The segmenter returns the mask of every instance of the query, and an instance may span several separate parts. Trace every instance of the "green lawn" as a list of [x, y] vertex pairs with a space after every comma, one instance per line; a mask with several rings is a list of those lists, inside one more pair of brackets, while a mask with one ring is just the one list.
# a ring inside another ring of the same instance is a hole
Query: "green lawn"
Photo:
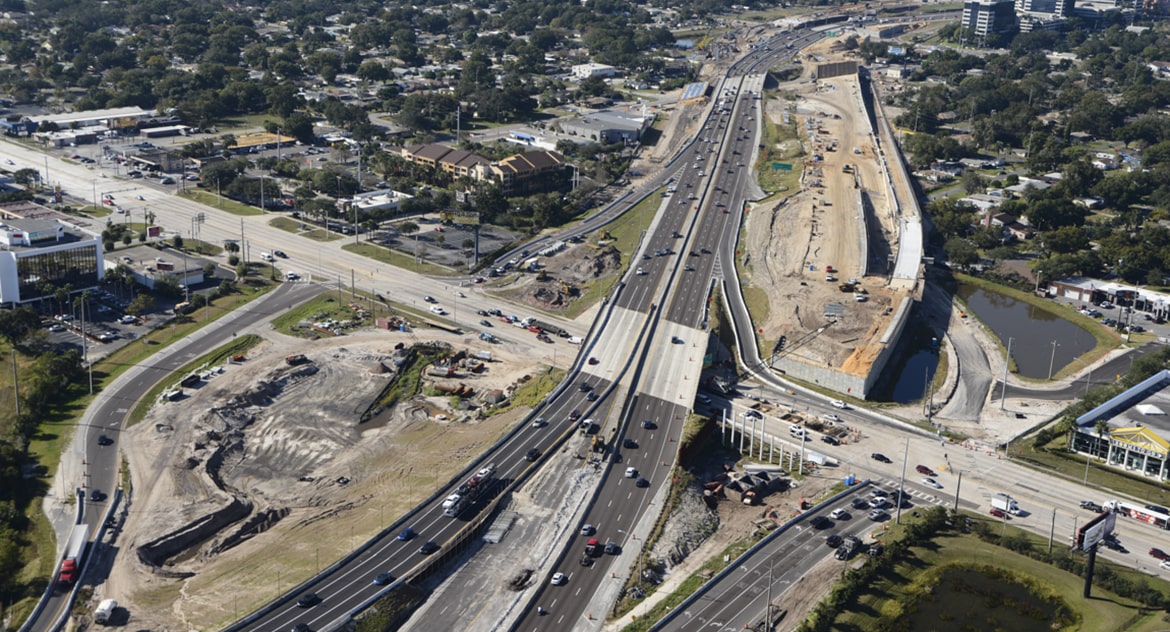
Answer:
[[367, 242], [361, 242], [355, 245], [351, 243], [344, 245], [342, 249], [389, 265], [416, 272], [420, 274], [435, 276], [454, 276], [457, 272], [451, 268], [423, 260], [416, 261], [415, 257], [378, 245]]
[[323, 242], [335, 241], [339, 239], [343, 236], [338, 233], [329, 231], [322, 227], [315, 226], [310, 224], [305, 224], [294, 219], [286, 217], [275, 217], [269, 221], [269, 225], [277, 228], [314, 241]]
[[262, 215], [263, 211], [259, 208], [248, 205], [226, 198], [222, 198], [214, 193], [204, 191], [193, 188], [189, 188], [181, 192], [180, 195], [193, 200], [206, 206], [217, 208], [229, 213], [240, 216]]
[[[1030, 577], [1062, 596], [1069, 606], [1079, 614], [1081, 620], [1077, 630], [1114, 630], [1131, 629], [1134, 618], [1142, 615], [1136, 602], [1116, 596], [1098, 587], [1093, 588], [1093, 599], [1085, 600], [1080, 597], [1084, 579], [1053, 566], [981, 540], [973, 534], [948, 534], [935, 537], [925, 546], [911, 547], [907, 556], [897, 562], [891, 572], [884, 573], [865, 593], [833, 621], [832, 629], [841, 630], [877, 630], [881, 615], [896, 616], [904, 602], [919, 591], [927, 590], [931, 571], [948, 564], [962, 563], [992, 566], [1022, 576]], [[956, 622], [939, 621], [940, 625], [962, 629], [989, 629], [971, 620], [972, 628], [964, 628]], [[1046, 538], [1028, 536], [1034, 547], [1047, 547]], [[976, 515], [973, 520], [991, 523], [998, 529], [998, 519]], [[1153, 580], [1162, 590], [1166, 590], [1165, 582]], [[1021, 533], [1010, 527], [1008, 534]], [[1109, 564], [1098, 558], [1098, 566]]]

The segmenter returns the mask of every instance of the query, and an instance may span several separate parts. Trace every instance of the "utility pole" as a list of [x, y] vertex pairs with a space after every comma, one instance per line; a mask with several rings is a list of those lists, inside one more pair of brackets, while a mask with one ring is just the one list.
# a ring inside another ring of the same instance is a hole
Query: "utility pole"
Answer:
[[1005, 359], [1004, 373], [1002, 382], [1001, 397], [1001, 410], [1004, 410], [1005, 407], [1006, 391], [1008, 372], [1011, 360], [1011, 350], [1013, 338], [1009, 337], [1007, 352]]

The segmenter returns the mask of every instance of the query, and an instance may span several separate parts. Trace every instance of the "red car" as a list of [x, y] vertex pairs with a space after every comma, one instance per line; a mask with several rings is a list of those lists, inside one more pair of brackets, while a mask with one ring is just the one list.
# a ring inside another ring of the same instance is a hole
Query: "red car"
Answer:
[[989, 514], [995, 517], [1002, 519], [1006, 517], [1005, 512], [1000, 509], [996, 508], [991, 508]]
[[920, 464], [916, 466], [916, 471], [921, 474], [932, 477], [936, 475], [935, 472], [928, 467]]
[[539, 334], [543, 333], [542, 329], [536, 326], [530, 326], [526, 328], [529, 329], [527, 330], [533, 333]]
[[1149, 551], [1149, 555], [1159, 560], [1170, 560], [1170, 555], [1158, 548], [1151, 548]]

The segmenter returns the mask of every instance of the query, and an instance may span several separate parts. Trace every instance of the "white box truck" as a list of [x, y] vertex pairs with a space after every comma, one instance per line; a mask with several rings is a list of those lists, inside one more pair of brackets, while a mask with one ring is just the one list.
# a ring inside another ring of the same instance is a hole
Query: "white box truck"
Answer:
[[999, 493], [994, 495], [991, 501], [991, 506], [994, 508], [999, 509], [1013, 515], [1019, 514], [1020, 510], [1016, 501], [1008, 495], [1003, 493]]
[[117, 607], [117, 602], [113, 599], [105, 599], [100, 602], [94, 614], [94, 618], [95, 622], [103, 624], [109, 623], [115, 610]]

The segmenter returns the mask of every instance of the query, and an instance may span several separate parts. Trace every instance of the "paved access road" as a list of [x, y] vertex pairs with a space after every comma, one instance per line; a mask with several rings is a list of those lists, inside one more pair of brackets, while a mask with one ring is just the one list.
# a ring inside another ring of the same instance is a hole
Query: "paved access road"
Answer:
[[[74, 469], [82, 474], [75, 479], [85, 487], [87, 498], [83, 519], [90, 527], [91, 537], [97, 534], [107, 509], [108, 497], [120, 482], [118, 440], [128, 412], [158, 382], [168, 379], [177, 380], [174, 372], [180, 367], [230, 341], [237, 332], [283, 312], [290, 305], [304, 301], [322, 291], [322, 287], [305, 284], [286, 284], [152, 356], [144, 363], [129, 369], [103, 392], [82, 419], [82, 426], [70, 449], [62, 458], [62, 479], [74, 478], [63, 473]], [[68, 592], [61, 591], [54, 594], [32, 625], [31, 630], [46, 630], [63, 609], [71, 606]], [[98, 436], [103, 434], [113, 441], [108, 445], [99, 445]], [[90, 495], [95, 490], [108, 496], [95, 502]]]

